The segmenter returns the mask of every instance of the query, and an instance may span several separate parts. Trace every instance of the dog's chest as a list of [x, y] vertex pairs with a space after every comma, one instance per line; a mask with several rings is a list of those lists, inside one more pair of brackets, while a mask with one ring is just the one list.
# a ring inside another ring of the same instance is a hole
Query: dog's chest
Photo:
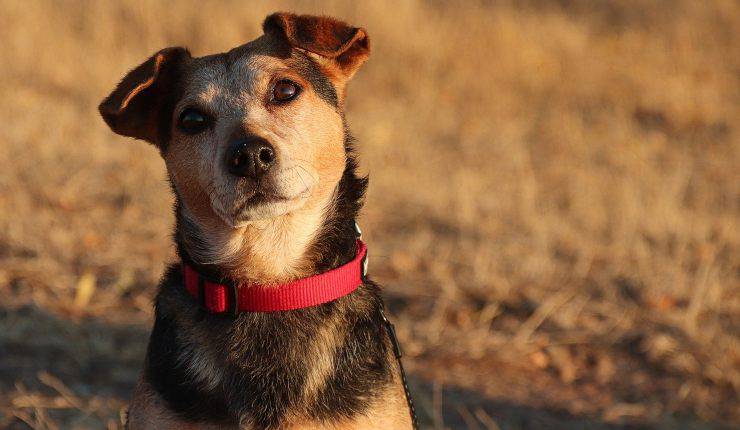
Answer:
[[[357, 297], [278, 316], [269, 314], [241, 314], [235, 319], [231, 316], [204, 315], [199, 309], [193, 309], [192, 298], [180, 294], [159, 298], [157, 315], [151, 341], [146, 374], [150, 382], [176, 413], [193, 421], [229, 423], [240, 422], [247, 428], [262, 429], [284, 425], [287, 418], [308, 422], [340, 416], [350, 416], [365, 409], [390, 378], [388, 351], [382, 337], [382, 329], [369, 314], [348, 313], [345, 309], [356, 309], [358, 305], [349, 301], [376, 300], [375, 294], [360, 291]], [[365, 303], [360, 309], [373, 309]]]

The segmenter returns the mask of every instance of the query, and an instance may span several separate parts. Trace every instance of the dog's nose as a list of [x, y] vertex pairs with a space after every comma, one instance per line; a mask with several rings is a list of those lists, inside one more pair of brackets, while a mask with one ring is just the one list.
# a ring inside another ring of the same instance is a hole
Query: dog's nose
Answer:
[[240, 139], [231, 143], [226, 160], [228, 171], [235, 176], [244, 177], [258, 178], [267, 172], [275, 162], [275, 153], [273, 147], [265, 139], [258, 137], [247, 137], [249, 138]]

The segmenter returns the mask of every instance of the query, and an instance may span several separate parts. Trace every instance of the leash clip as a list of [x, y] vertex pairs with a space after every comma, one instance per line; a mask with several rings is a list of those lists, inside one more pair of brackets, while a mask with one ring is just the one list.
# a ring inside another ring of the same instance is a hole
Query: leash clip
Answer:
[[361, 266], [361, 278], [363, 282], [367, 281], [368, 265], [368, 257], [367, 250], [366, 252], [362, 259]]
[[[361, 278], [363, 282], [367, 281], [368, 265], [368, 251], [366, 250], [361, 263]], [[355, 235], [357, 240], [362, 240], [362, 231], [357, 222], [358, 221], [354, 221], [354, 227]]]

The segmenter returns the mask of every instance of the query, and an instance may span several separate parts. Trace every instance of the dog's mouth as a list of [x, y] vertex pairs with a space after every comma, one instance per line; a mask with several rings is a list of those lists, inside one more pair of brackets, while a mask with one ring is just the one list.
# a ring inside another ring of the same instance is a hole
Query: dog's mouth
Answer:
[[253, 206], [269, 204], [278, 202], [292, 200], [289, 198], [272, 193], [264, 191], [256, 191], [252, 196], [248, 198], [237, 208], [236, 212], [237, 214], [248, 208]]
[[310, 196], [317, 182], [315, 175], [309, 175], [302, 169], [289, 169], [255, 180], [241, 180], [224, 184], [219, 188], [211, 189], [210, 195], [212, 207], [224, 222], [234, 227], [239, 227], [251, 221], [270, 219], [292, 212], [302, 207]]
[[310, 193], [310, 189], [306, 188], [295, 194], [288, 196], [270, 189], [260, 187], [250, 195], [246, 196], [243, 195], [242, 200], [232, 206], [232, 210], [220, 214], [225, 221], [235, 227], [247, 222], [256, 220], [274, 218], [291, 212], [301, 207]]

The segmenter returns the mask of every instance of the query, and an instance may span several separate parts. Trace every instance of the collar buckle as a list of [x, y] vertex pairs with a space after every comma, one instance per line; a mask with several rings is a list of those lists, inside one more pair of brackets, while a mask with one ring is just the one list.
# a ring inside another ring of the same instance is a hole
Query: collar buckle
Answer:
[[206, 305], [206, 280], [203, 276], [198, 273], [197, 276], [197, 299], [202, 309], [208, 309]]
[[229, 313], [235, 318], [238, 316], [239, 310], [239, 285], [232, 282], [228, 282], [225, 286], [228, 296], [228, 307], [225, 311]]

